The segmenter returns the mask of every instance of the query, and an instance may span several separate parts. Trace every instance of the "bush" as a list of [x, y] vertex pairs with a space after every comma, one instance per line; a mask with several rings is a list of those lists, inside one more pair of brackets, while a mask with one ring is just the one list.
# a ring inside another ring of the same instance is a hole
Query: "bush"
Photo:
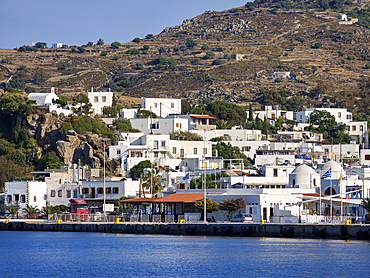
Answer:
[[108, 52], [106, 51], [102, 51], [100, 55], [101, 56], [107, 56]]
[[196, 65], [200, 64], [201, 60], [200, 58], [196, 57], [191, 60], [191, 64]]
[[276, 78], [275, 81], [276, 83], [280, 83], [284, 81], [283, 80], [279, 78]]
[[138, 49], [134, 48], [130, 48], [130, 49], [126, 51], [126, 54], [132, 55], [136, 55], [140, 54], [140, 51]]
[[216, 59], [214, 60], [213, 60], [212, 64], [215, 65], [220, 65], [224, 62], [220, 59]]
[[317, 42], [311, 47], [317, 49], [322, 47], [322, 43], [321, 42]]
[[116, 49], [118, 49], [121, 45], [121, 43], [120, 43], [116, 41], [117, 42], [115, 42], [111, 44], [111, 48]]
[[132, 42], [139, 43], [141, 41], [140, 38], [136, 37], [137, 38], [134, 38]]
[[210, 47], [206, 44], [205, 44], [200, 48], [203, 50], [208, 50], [209, 48]]
[[207, 51], [205, 57], [204, 55], [204, 59], [212, 59], [215, 55], [213, 51]]
[[148, 45], [144, 45], [143, 48], [145, 50], [149, 50], [150, 47]]
[[145, 38], [146, 39], [152, 39], [154, 37], [153, 34], [147, 34]]

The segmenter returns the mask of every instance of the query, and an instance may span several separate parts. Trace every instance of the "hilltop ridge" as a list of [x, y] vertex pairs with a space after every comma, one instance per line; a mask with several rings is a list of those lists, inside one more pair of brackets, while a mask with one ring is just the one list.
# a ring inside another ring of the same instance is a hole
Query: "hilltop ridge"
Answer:
[[[9, 81], [8, 85], [26, 91], [48, 91], [51, 86], [58, 88], [59, 93], [72, 94], [88, 90], [92, 87], [102, 90], [110, 88], [123, 96], [138, 97], [157, 96], [162, 93], [176, 97], [187, 98], [193, 102], [201, 102], [206, 103], [213, 100], [225, 100], [242, 105], [251, 104], [256, 105], [275, 104], [286, 105], [286, 101], [293, 97], [298, 97], [305, 106], [327, 105], [332, 106], [344, 106], [354, 112], [364, 112], [363, 98], [367, 96], [366, 81], [370, 73], [369, 51], [370, 31], [367, 25], [367, 14], [369, 10], [369, 1], [283, 1], [271, 1], [259, 0], [241, 7], [219, 12], [208, 11], [191, 19], [186, 19], [181, 25], [165, 28], [159, 35], [134, 40], [130, 43], [122, 44], [117, 42], [110, 45], [88, 45], [55, 49], [43, 48], [36, 51], [32, 49], [0, 50], [0, 83]], [[341, 13], [346, 13], [350, 19], [358, 15], [358, 22], [354, 24], [339, 24]], [[273, 78], [274, 72], [288, 72], [296, 79]]]

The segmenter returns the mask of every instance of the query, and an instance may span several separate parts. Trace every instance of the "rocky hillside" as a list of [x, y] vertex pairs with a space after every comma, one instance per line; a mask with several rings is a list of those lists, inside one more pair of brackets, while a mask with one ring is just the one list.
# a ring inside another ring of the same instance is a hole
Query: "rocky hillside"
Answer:
[[[367, 25], [368, 1], [275, 1], [257, 0], [255, 3], [221, 12], [208, 11], [192, 19], [185, 19], [182, 25], [166, 28], [158, 35], [134, 40], [127, 44], [114, 43], [110, 45], [94, 45], [90, 42], [83, 46], [70, 46], [59, 49], [22, 47], [14, 50], [0, 50], [0, 79], [4, 86], [10, 86], [28, 91], [48, 91], [51, 86], [56, 87], [59, 93], [75, 93], [88, 90], [92, 87], [99, 89], [111, 89], [118, 92], [121, 97], [134, 97], [127, 104], [137, 102], [137, 97], [146, 96], [157, 96], [162, 93], [173, 96], [187, 98], [194, 102], [206, 102], [219, 99], [240, 104], [286, 104], [264, 98], [264, 91], [284, 91], [283, 98], [286, 100], [299, 95], [299, 101], [305, 105], [330, 105], [347, 106], [352, 112], [364, 112], [362, 85], [370, 73], [369, 49], [370, 37], [370, 30]], [[359, 18], [356, 24], [338, 24], [342, 13]], [[296, 80], [277, 78], [273, 77], [274, 72], [290, 72]], [[235, 57], [244, 57], [237, 61]]]

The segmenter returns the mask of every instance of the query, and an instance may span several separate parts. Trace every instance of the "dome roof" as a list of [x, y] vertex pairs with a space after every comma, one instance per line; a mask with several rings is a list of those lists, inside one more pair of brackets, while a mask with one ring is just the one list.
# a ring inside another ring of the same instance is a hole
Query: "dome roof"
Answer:
[[329, 161], [322, 167], [322, 171], [328, 171], [331, 167], [331, 171], [338, 172], [343, 171], [343, 170], [339, 163], [338, 163], [334, 161]]
[[316, 174], [315, 170], [309, 166], [305, 164], [300, 164], [302, 165], [297, 166], [292, 173], [293, 174]]

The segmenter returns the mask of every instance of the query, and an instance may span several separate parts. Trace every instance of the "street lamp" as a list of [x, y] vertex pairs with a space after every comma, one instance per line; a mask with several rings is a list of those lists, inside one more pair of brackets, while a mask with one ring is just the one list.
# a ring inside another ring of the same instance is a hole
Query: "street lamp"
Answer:
[[104, 145], [103, 150], [103, 162], [104, 160], [103, 165], [103, 209], [104, 217], [106, 220], [106, 192], [105, 175], [105, 144], [106, 138], [103, 138]]
[[204, 140], [203, 157], [204, 158], [203, 163], [204, 179], [203, 183], [204, 189], [204, 199], [203, 197], [204, 201], [204, 223], [207, 223], [207, 219], [205, 218], [207, 218], [206, 207], [206, 172], [204, 168], [206, 167], [205, 154], [205, 139], [206, 141], [205, 134], [205, 128], [204, 131]]

